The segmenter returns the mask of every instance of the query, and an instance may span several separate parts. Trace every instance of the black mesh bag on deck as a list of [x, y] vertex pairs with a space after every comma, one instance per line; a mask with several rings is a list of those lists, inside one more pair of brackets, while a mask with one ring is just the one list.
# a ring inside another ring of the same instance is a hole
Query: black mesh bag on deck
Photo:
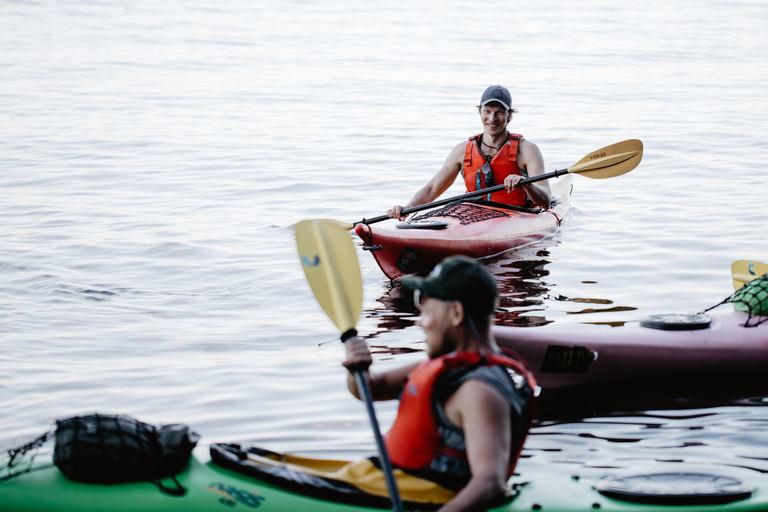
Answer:
[[[158, 428], [124, 415], [104, 415], [94, 414], [57, 421], [53, 459], [55, 465], [69, 478], [78, 482], [109, 484], [124, 482], [149, 481], [155, 483], [162, 491], [172, 495], [182, 495], [186, 492], [174, 476], [187, 467], [192, 450], [200, 437], [184, 425], [168, 425]], [[171, 477], [176, 488], [165, 487], [159, 480]]]

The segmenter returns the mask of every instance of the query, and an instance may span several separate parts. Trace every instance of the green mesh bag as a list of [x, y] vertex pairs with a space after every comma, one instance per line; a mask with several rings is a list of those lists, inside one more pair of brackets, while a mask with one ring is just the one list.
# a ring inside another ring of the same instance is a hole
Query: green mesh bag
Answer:
[[744, 327], [756, 327], [764, 322], [768, 321], [768, 274], [766, 274], [746, 283], [738, 290], [718, 304], [704, 310], [706, 312], [726, 303], [731, 302], [735, 310], [745, 312], [749, 315], [745, 323]]
[[764, 275], [747, 283], [733, 294], [731, 301], [737, 311], [744, 311], [749, 313], [753, 316], [759, 315], [764, 316], [768, 315], [768, 275]]

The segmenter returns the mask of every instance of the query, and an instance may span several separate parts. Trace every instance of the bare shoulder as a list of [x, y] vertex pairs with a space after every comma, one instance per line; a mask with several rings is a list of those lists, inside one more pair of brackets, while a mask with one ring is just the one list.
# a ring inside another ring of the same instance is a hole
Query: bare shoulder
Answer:
[[520, 144], [518, 150], [518, 167], [528, 172], [529, 176], [535, 176], [544, 173], [544, 160], [541, 152], [536, 144], [526, 139], [523, 139]]
[[524, 138], [520, 142], [518, 150], [519, 154], [524, 155], [531, 155], [529, 156], [538, 155], [542, 155], [537, 145], [529, 140]]
[[466, 141], [458, 143], [449, 153], [438, 175], [439, 178], [444, 182], [441, 188], [440, 193], [444, 192], [444, 189], [447, 188], [460, 170], [463, 168]]
[[461, 385], [449, 400], [450, 403], [446, 403], [446, 412], [451, 413], [447, 410], [451, 405], [456, 408], [461, 415], [466, 416], [468, 412], [472, 415], [495, 416], [501, 411], [508, 415], [509, 407], [509, 402], [497, 388], [483, 381], [474, 379], [469, 379]]

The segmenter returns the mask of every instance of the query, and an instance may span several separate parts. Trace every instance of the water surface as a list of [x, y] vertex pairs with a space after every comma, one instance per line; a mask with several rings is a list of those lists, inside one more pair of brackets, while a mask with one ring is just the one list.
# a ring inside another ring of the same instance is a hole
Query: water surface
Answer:
[[[739, 259], [767, 260], [765, 200], [767, 41], [763, 34], [768, 14], [762, 2], [563, 2], [487, 2], [482, 10], [462, 2], [390, 2], [374, 5], [331, 2], [137, 1], [9, 1], [0, 5], [0, 131], [0, 335], [0, 447], [20, 444], [49, 427], [58, 418], [93, 412], [130, 414], [152, 423], [186, 422], [203, 435], [202, 443], [251, 439], [273, 449], [355, 456], [373, 451], [364, 409], [346, 394], [338, 333], [317, 305], [298, 265], [291, 226], [300, 219], [323, 217], [353, 222], [405, 201], [433, 175], [456, 143], [482, 130], [474, 107], [484, 87], [499, 82], [509, 87], [518, 110], [511, 128], [540, 145], [548, 170], [570, 166], [591, 151], [628, 138], [640, 138], [646, 147], [642, 164], [630, 174], [606, 181], [575, 177], [570, 216], [557, 236], [487, 262], [502, 287], [504, 309], [497, 322], [529, 328], [553, 322], [622, 324], [648, 314], [701, 311], [731, 294], [730, 262]], [[630, 411], [614, 416], [544, 421], [534, 429], [522, 465], [546, 465], [559, 472], [666, 460], [745, 467], [765, 473], [767, 409], [759, 402], [687, 411]], [[369, 254], [359, 252], [366, 300], [358, 328], [377, 350], [377, 365], [384, 367], [419, 358], [423, 337], [408, 298], [391, 288]], [[394, 403], [378, 407], [383, 427], [392, 422]]]

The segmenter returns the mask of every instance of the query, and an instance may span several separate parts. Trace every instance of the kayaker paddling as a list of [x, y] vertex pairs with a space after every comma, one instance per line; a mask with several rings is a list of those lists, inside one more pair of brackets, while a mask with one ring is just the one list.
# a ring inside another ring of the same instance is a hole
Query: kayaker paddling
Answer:
[[396, 205], [386, 212], [390, 218], [403, 220], [402, 210], [434, 201], [452, 185], [459, 174], [463, 176], [468, 193], [504, 183], [507, 190], [490, 194], [483, 199], [517, 206], [536, 205], [547, 209], [552, 199], [547, 180], [518, 186], [519, 182], [525, 178], [544, 174], [544, 161], [539, 148], [519, 134], [511, 134], [507, 128], [517, 110], [512, 108], [512, 100], [508, 89], [500, 85], [487, 87], [482, 96], [478, 109], [484, 132], [456, 145], [450, 153], [438, 173], [404, 205]]
[[[531, 390], [535, 383], [525, 365], [519, 359], [502, 355], [490, 332], [493, 312], [497, 304], [498, 292], [494, 279], [480, 263], [465, 257], [446, 258], [427, 278], [408, 276], [402, 279], [403, 286], [414, 290], [414, 298], [421, 312], [418, 324], [425, 330], [428, 360], [423, 362], [371, 375], [371, 387], [374, 400], [400, 399], [398, 414], [385, 442], [392, 463], [396, 467], [429, 479], [458, 492], [441, 510], [483, 510], [501, 504], [506, 493], [506, 482], [511, 475], [530, 423]], [[360, 397], [352, 371], [368, 368], [373, 360], [363, 339], [354, 338], [346, 341], [347, 359], [343, 364], [349, 371], [348, 386], [353, 395]], [[507, 369], [521, 376], [516, 386]]]

